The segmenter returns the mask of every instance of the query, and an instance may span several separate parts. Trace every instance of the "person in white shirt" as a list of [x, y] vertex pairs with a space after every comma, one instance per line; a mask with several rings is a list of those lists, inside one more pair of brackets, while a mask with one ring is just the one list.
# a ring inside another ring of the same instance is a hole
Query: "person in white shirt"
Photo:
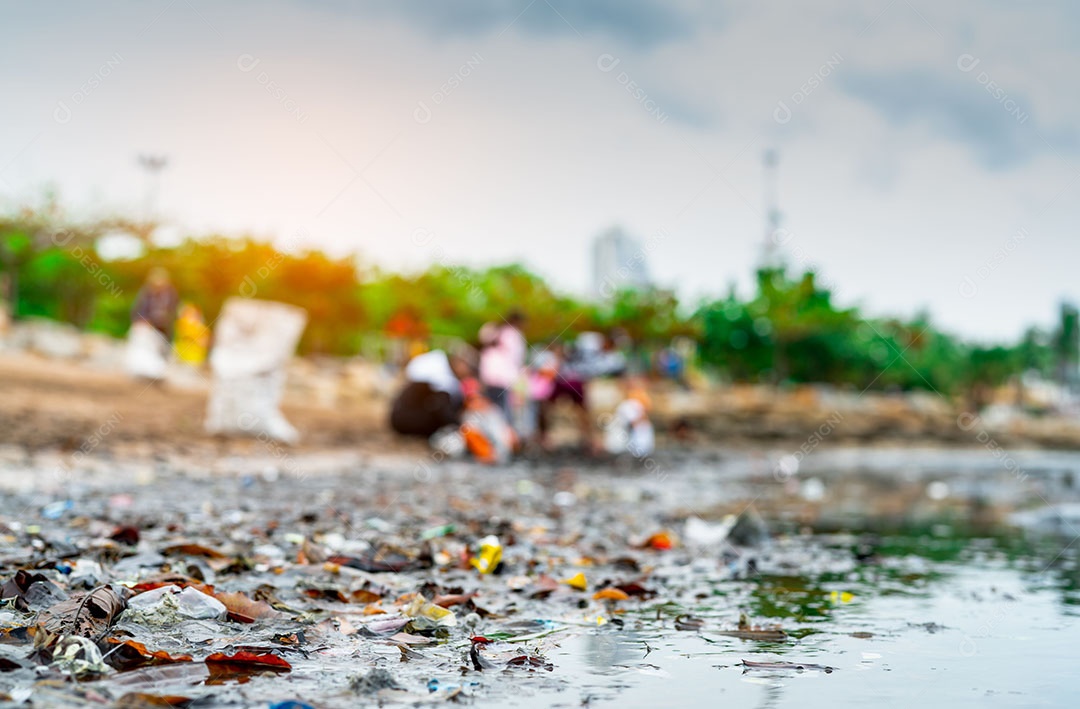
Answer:
[[391, 404], [390, 423], [392, 429], [401, 434], [428, 437], [443, 426], [459, 424], [463, 403], [461, 380], [472, 375], [473, 366], [468, 352], [461, 351], [449, 356], [443, 350], [434, 350], [415, 356], [404, 369], [406, 384]]

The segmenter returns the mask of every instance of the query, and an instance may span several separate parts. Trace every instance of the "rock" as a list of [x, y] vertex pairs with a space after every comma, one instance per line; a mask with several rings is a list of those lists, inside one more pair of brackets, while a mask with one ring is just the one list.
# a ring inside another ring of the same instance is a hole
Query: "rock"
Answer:
[[769, 537], [769, 531], [765, 522], [755, 508], [750, 507], [740, 514], [728, 537], [729, 541], [737, 546], [748, 547], [754, 547], [762, 545]]
[[404, 688], [398, 684], [391, 674], [385, 669], [378, 668], [372, 670], [365, 675], [357, 675], [351, 678], [349, 682], [351, 689], [358, 694], [373, 694], [385, 690], [403, 690]]

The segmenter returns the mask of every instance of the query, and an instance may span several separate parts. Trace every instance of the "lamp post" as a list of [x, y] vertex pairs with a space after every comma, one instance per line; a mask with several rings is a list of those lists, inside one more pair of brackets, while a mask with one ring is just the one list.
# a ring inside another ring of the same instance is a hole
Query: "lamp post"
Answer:
[[144, 220], [148, 225], [155, 219], [157, 197], [160, 190], [160, 174], [168, 166], [168, 158], [163, 155], [139, 154], [137, 160], [139, 165], [146, 171], [147, 179], [146, 191], [144, 201]]

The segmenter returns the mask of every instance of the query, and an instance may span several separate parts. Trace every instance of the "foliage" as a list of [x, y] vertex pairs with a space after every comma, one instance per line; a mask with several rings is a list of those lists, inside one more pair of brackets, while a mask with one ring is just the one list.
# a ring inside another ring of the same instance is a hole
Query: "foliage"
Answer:
[[997, 386], [1028, 369], [1048, 375], [1052, 358], [1047, 339], [1032, 331], [1016, 346], [981, 346], [964, 343], [936, 329], [925, 314], [907, 322], [896, 319], [866, 319], [854, 308], [837, 308], [832, 302], [831, 293], [819, 287], [811, 271], [790, 278], [782, 268], [759, 271], [755, 296], [743, 302], [733, 291], [727, 297], [702, 306], [696, 314], [702, 326], [699, 349], [702, 360], [735, 381], [819, 382], [859, 389], [929, 389], [944, 394], [968, 394]]
[[[54, 206], [0, 220], [0, 279], [15, 317], [45, 316], [116, 336], [125, 334], [135, 296], [152, 266], [166, 267], [184, 299], [197, 305], [212, 324], [227, 297], [254, 297], [295, 304], [307, 310], [310, 319], [300, 347], [302, 353], [356, 355], [362, 339], [374, 333], [392, 340], [474, 340], [481, 325], [520, 309], [527, 317], [524, 328], [529, 341], [544, 343], [588, 330], [622, 333], [647, 355], [680, 335], [697, 340], [700, 364], [736, 382], [820, 382], [859, 389], [930, 389], [947, 394], [966, 394], [975, 398], [1027, 370], [1063, 378], [1076, 367], [1080, 337], [1075, 308], [1063, 307], [1060, 326], [1051, 334], [1032, 329], [1015, 345], [972, 346], [936, 329], [925, 314], [909, 320], [864, 318], [857, 308], [836, 306], [831, 292], [819, 285], [813, 272], [789, 274], [782, 267], [758, 271], [755, 292], [745, 300], [733, 291], [688, 313], [673, 292], [659, 289], [620, 291], [604, 302], [583, 302], [553, 290], [541, 277], [516, 264], [479, 269], [440, 264], [414, 275], [360, 269], [352, 258], [334, 259], [319, 251], [283, 253], [264, 241], [218, 236], [187, 240], [172, 248], [155, 247], [148, 238], [153, 226], [114, 219], [88, 224], [67, 224]], [[101, 235], [119, 230], [135, 236], [147, 245], [142, 256], [125, 260], [103, 261], [95, 248]]]

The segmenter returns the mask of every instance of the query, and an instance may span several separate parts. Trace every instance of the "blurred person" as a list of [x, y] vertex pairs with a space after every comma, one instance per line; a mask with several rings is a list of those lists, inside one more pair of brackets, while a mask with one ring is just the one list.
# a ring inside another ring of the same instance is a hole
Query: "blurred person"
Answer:
[[171, 282], [167, 271], [159, 266], [151, 269], [145, 283], [138, 293], [132, 312], [132, 324], [129, 330], [125, 355], [125, 369], [131, 376], [160, 383], [165, 377], [178, 304], [178, 294]]
[[181, 308], [176, 323], [176, 341], [175, 348], [178, 359], [186, 363], [197, 367], [202, 365], [205, 361], [210, 340], [210, 329], [206, 324], [201, 311], [197, 306], [191, 303], [185, 303]]
[[132, 322], [146, 322], [163, 336], [167, 342], [171, 342], [179, 303], [178, 292], [171, 282], [167, 269], [155, 267], [150, 270], [145, 283], [138, 293], [132, 312]]
[[570, 360], [575, 368], [587, 379], [620, 376], [626, 372], [628, 364], [625, 355], [617, 348], [613, 339], [598, 332], [583, 332], [577, 337], [573, 347], [568, 350]]
[[449, 356], [444, 350], [431, 350], [412, 358], [406, 365], [404, 371], [406, 383], [391, 404], [390, 425], [393, 430], [402, 435], [429, 437], [442, 427], [459, 425], [464, 399], [461, 381], [472, 376], [474, 368], [472, 349], [461, 348]]
[[500, 408], [508, 421], [512, 420], [514, 404], [511, 400], [511, 393], [523, 377], [527, 351], [527, 344], [521, 329], [525, 316], [519, 311], [514, 310], [508, 315], [504, 323], [487, 323], [481, 328], [479, 336], [481, 348], [479, 371], [479, 378], [484, 390], [484, 395]]
[[536, 389], [538, 393], [547, 392], [547, 396], [540, 401], [537, 424], [537, 441], [541, 448], [550, 450], [551, 446], [549, 435], [552, 415], [555, 407], [560, 400], [567, 399], [574, 408], [582, 443], [591, 454], [599, 451], [589, 414], [586, 397], [587, 373], [576, 363], [577, 357], [561, 343], [555, 343], [538, 358], [537, 369], [542, 373], [538, 379]]
[[663, 377], [672, 380], [683, 389], [687, 390], [691, 389], [686, 378], [686, 371], [685, 362], [683, 358], [673, 346], [669, 346], [662, 349], [657, 353], [656, 360], [656, 371]]
[[474, 379], [467, 379], [462, 382], [464, 402], [460, 432], [464, 440], [465, 447], [478, 461], [489, 464], [506, 463], [519, 447], [519, 438], [500, 408], [482, 393], [480, 384]]
[[625, 399], [617, 406], [612, 416], [605, 426], [604, 445], [606, 450], [613, 455], [628, 453], [634, 457], [641, 458], [651, 455], [655, 449], [655, 431], [650, 419], [651, 399], [641, 381], [630, 381], [627, 386]]

